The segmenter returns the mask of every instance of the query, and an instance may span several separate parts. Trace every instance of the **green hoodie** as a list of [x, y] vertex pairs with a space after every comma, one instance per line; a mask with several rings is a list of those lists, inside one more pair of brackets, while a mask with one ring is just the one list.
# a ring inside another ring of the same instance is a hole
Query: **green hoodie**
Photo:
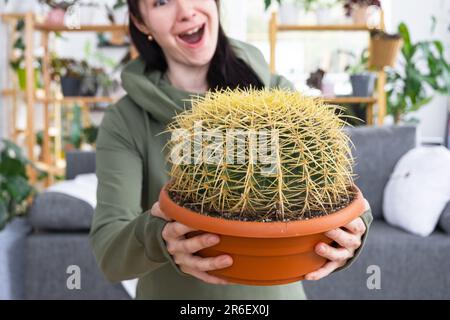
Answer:
[[[168, 251], [160, 233], [167, 222], [148, 213], [157, 200], [161, 188], [168, 181], [167, 170], [163, 148], [169, 137], [165, 134], [160, 135], [175, 114], [190, 106], [182, 99], [188, 99], [192, 93], [186, 92], [173, 87], [160, 71], [144, 72], [144, 62], [139, 58], [128, 64], [122, 73], [122, 84], [127, 93], [124, 97], [106, 111], [98, 134], [96, 157], [96, 172], [98, 179], [97, 203], [90, 233], [91, 243], [95, 257], [100, 268], [109, 281], [117, 282], [138, 277], [137, 299], [306, 299], [301, 282], [275, 286], [214, 285], [208, 284], [182, 272], [174, 262]], [[293, 85], [282, 76], [271, 74], [261, 52], [253, 46], [236, 40], [230, 39], [233, 48], [238, 56], [246, 62], [257, 74], [266, 87], [278, 87], [294, 89]], [[372, 219], [370, 209], [362, 217], [368, 229]], [[353, 259], [340, 269], [348, 267], [360, 252], [362, 245]]]

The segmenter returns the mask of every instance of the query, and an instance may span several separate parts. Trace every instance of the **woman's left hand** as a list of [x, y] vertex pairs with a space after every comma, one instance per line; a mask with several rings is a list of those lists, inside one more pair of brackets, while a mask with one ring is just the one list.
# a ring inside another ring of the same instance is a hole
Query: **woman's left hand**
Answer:
[[[325, 243], [321, 242], [316, 245], [315, 250], [317, 254], [330, 260], [321, 268], [305, 275], [305, 280], [318, 280], [329, 275], [331, 273], [338, 268], [344, 266], [347, 262], [347, 260], [353, 257], [355, 252], [361, 245], [363, 236], [366, 230], [365, 224], [362, 219], [359, 217], [342, 227], [331, 230], [325, 233], [327, 237], [335, 241], [339, 246], [337, 247], [333, 247]], [[366, 210], [370, 209], [366, 200]]]

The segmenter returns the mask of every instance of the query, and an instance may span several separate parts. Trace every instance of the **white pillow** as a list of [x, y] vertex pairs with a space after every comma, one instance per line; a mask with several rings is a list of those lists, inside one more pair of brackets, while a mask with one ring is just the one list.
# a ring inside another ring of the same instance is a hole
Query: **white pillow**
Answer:
[[390, 178], [384, 190], [383, 207], [383, 212], [385, 220], [390, 224], [401, 228], [412, 233], [425, 237], [431, 234], [434, 230], [441, 214], [447, 203], [450, 199], [450, 151], [440, 145], [439, 147], [420, 147], [413, 149], [407, 153], [398, 161]]

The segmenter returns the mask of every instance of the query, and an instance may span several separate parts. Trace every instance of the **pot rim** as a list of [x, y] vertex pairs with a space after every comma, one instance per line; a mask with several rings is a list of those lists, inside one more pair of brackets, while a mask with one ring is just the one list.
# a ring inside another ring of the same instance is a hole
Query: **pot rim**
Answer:
[[172, 219], [195, 229], [217, 234], [240, 237], [253, 238], [281, 238], [310, 235], [311, 234], [322, 233], [345, 225], [363, 214], [365, 210], [365, 203], [361, 190], [354, 184], [353, 188], [356, 192], [356, 196], [349, 205], [342, 209], [328, 215], [306, 220], [299, 220], [283, 222], [279, 221], [275, 222], [267, 222], [245, 221], [233, 220], [205, 215], [181, 206], [174, 202], [169, 195], [167, 189], [169, 182], [161, 190], [159, 197], [159, 202], [161, 210]]

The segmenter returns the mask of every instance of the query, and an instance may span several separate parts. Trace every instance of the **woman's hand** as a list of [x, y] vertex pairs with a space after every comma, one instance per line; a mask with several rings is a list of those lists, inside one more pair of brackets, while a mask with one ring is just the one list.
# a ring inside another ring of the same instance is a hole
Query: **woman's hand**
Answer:
[[[321, 268], [305, 275], [305, 280], [318, 280], [329, 275], [331, 273], [338, 268], [343, 266], [346, 264], [347, 260], [353, 257], [355, 252], [361, 245], [361, 240], [366, 230], [365, 224], [362, 219], [359, 217], [357, 218], [341, 228], [331, 230], [325, 233], [327, 237], [335, 241], [340, 246], [336, 248], [321, 242], [316, 245], [315, 250], [317, 254], [330, 260]], [[365, 211], [370, 208], [366, 199], [365, 201]]]
[[150, 213], [154, 216], [161, 218], [169, 222], [165, 226], [162, 231], [162, 236], [166, 243], [167, 249], [174, 261], [184, 273], [191, 275], [207, 283], [214, 284], [228, 284], [227, 281], [208, 274], [207, 271], [225, 268], [230, 266], [233, 262], [231, 257], [227, 255], [222, 255], [217, 257], [203, 258], [195, 255], [195, 253], [205, 248], [213, 246], [219, 243], [220, 239], [218, 235], [208, 233], [195, 236], [186, 240], [185, 235], [188, 233], [196, 230], [178, 222], [174, 221], [165, 215], [165, 214], [160, 208], [158, 201], [152, 207]]

